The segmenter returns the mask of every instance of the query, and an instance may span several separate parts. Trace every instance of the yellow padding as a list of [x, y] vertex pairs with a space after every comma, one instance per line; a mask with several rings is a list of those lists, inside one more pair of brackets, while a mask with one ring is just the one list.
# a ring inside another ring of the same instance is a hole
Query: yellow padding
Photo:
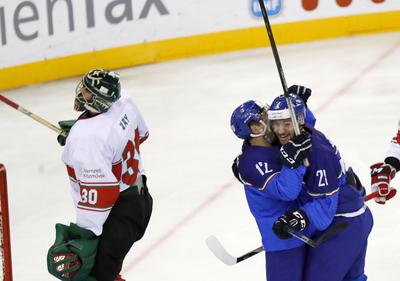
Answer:
[[[114, 69], [143, 64], [190, 57], [259, 47], [269, 45], [265, 28], [262, 21], [258, 27], [212, 33], [152, 42], [96, 51], [31, 63], [0, 69], [0, 90], [8, 89], [36, 83], [80, 75], [93, 68], [101, 68]], [[400, 31], [400, 11], [391, 12], [348, 16], [290, 23], [273, 25], [273, 33], [277, 44], [286, 44], [344, 36], [356, 34], [395, 31]]]

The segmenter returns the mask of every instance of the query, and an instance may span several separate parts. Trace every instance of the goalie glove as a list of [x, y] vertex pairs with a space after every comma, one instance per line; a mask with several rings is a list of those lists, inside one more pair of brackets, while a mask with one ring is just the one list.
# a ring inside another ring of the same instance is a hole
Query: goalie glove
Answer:
[[[63, 121], [59, 121], [58, 123], [61, 129], [68, 135], [72, 127], [76, 122], [76, 120], [61, 120]], [[60, 134], [60, 135], [57, 136], [57, 140], [60, 145], [63, 146], [65, 145], [67, 137], [64, 136]]]
[[370, 167], [371, 169], [371, 191], [374, 192], [378, 191], [379, 196], [375, 198], [375, 201], [380, 204], [385, 204], [387, 200], [388, 200], [394, 197], [396, 193], [396, 190], [390, 186], [390, 181], [395, 177], [396, 171], [392, 166], [384, 163], [376, 163]]
[[61, 224], [56, 224], [56, 239], [54, 243], [48, 251], [47, 260], [47, 264], [49, 273], [61, 280], [75, 281], [90, 280], [89, 274], [94, 266], [96, 253], [97, 252], [98, 238], [89, 230], [82, 228], [75, 224], [72, 223], [68, 226]]

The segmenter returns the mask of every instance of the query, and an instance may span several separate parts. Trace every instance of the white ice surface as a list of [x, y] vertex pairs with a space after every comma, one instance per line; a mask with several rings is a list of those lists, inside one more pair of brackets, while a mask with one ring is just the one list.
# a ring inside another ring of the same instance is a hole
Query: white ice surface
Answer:
[[[128, 281], [213, 281], [228, 280], [232, 281], [265, 280], [264, 255], [259, 254], [242, 263], [229, 267], [217, 260], [206, 247], [204, 239], [212, 234], [216, 235], [232, 255], [240, 255], [261, 245], [256, 226], [248, 210], [242, 188], [234, 179], [230, 171], [231, 161], [240, 151], [241, 142], [231, 133], [229, 121], [232, 109], [250, 98], [269, 103], [282, 89], [270, 47], [259, 49], [136, 67], [120, 70], [123, 86], [140, 107], [150, 129], [150, 137], [141, 149], [154, 201], [154, 211], [146, 236], [136, 244], [126, 258], [123, 274]], [[317, 125], [340, 149], [343, 157], [359, 174], [365, 185], [369, 185], [369, 165], [383, 159], [389, 142], [397, 129], [397, 121], [400, 117], [400, 33], [385, 33], [308, 43], [278, 46], [288, 84], [301, 83], [314, 89], [309, 104], [318, 117]], [[62, 149], [56, 141], [56, 134], [45, 127], [4, 104], [0, 104], [0, 161], [6, 165], [8, 174], [14, 281], [33, 281], [56, 280], [47, 273], [46, 264], [47, 249], [54, 239], [54, 226], [56, 222], [68, 223], [75, 220], [65, 168], [59, 159]], [[366, 272], [372, 281], [398, 281], [400, 272], [400, 195], [384, 206], [369, 202], [375, 218], [375, 226], [370, 237], [367, 258]], [[74, 118], [78, 115], [72, 108], [77, 77], [70, 79], [26, 87], [1, 93], [22, 106], [55, 124], [59, 120]], [[399, 180], [395, 179], [394, 184], [400, 188]]]

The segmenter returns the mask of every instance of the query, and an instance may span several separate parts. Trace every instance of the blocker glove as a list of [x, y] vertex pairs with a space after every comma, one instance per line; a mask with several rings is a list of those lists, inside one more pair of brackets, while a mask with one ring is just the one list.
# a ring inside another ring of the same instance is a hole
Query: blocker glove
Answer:
[[397, 190], [391, 187], [390, 186], [390, 182], [394, 177], [396, 173], [396, 169], [394, 169], [391, 165], [380, 162], [380, 163], [373, 164], [370, 168], [371, 168], [371, 191], [373, 192], [378, 191], [380, 196], [375, 198], [375, 201], [380, 204], [385, 204], [387, 199], [388, 200], [395, 196]]
[[288, 228], [291, 228], [298, 231], [304, 230], [308, 225], [309, 224], [309, 220], [306, 214], [303, 210], [299, 209], [295, 210], [290, 210], [286, 212], [277, 219], [273, 225], [272, 229], [275, 234], [281, 239], [288, 239], [292, 237], [290, 233], [288, 233]]
[[292, 94], [295, 94], [301, 98], [306, 106], [307, 106], [307, 103], [308, 99], [311, 95], [312, 91], [311, 89], [304, 86], [298, 85], [293, 85], [288, 88], [288, 92]]
[[298, 135], [294, 137], [286, 144], [281, 147], [279, 157], [282, 164], [287, 166], [291, 168], [296, 168], [302, 164], [309, 154], [312, 146], [311, 141], [311, 135], [305, 131]]

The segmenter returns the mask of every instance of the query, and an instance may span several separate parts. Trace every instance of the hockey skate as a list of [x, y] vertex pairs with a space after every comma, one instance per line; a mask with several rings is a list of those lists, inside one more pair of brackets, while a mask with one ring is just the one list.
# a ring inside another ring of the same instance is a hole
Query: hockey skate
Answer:
[[124, 280], [120, 274], [118, 274], [114, 281], [126, 281], [125, 278]]

